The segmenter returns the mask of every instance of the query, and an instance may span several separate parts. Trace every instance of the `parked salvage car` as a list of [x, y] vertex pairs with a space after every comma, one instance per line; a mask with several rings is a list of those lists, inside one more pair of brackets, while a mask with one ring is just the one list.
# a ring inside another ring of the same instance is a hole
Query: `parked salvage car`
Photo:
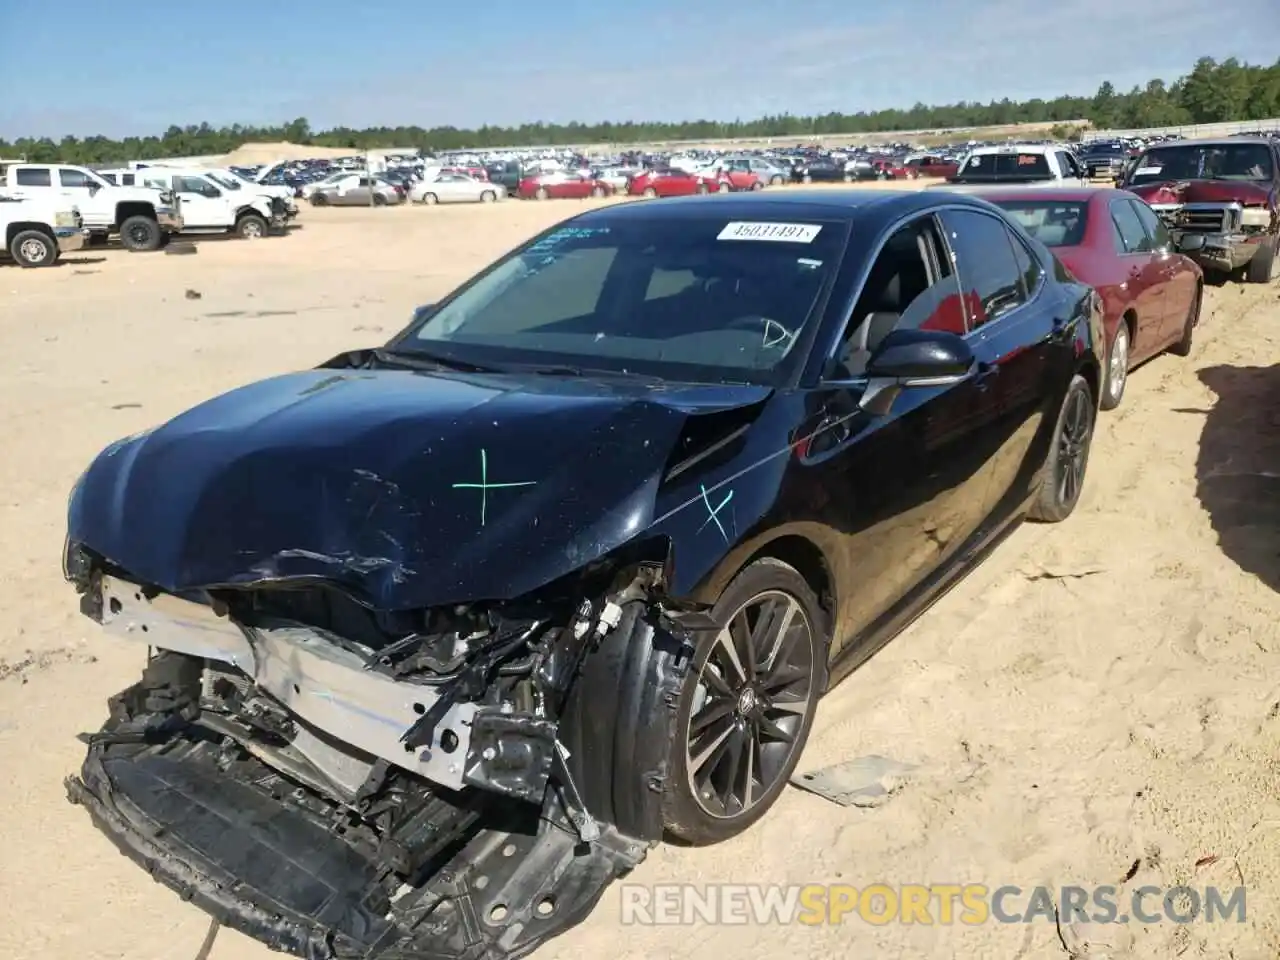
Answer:
[[1239, 271], [1249, 283], [1268, 283], [1280, 278], [1280, 141], [1268, 137], [1242, 138], [1165, 143], [1146, 150], [1125, 177], [1121, 185], [1143, 198], [1169, 227], [1178, 248], [1209, 270], [1229, 273]]
[[560, 171], [540, 174], [527, 177], [520, 182], [517, 195], [523, 199], [562, 199], [594, 197], [601, 198], [612, 195], [615, 191], [613, 186], [608, 182], [588, 176], [581, 176], [568, 172]]
[[346, 176], [317, 183], [307, 197], [313, 206], [379, 206], [399, 204], [405, 202], [406, 194], [402, 189], [391, 183], [362, 173], [354, 173]]
[[815, 158], [807, 163], [794, 168], [794, 174], [802, 183], [839, 181], [851, 182], [855, 179], [854, 162], [828, 156]]
[[1102, 299], [1106, 332], [1106, 365], [1101, 397], [1101, 409], [1110, 410], [1121, 404], [1130, 369], [1166, 351], [1182, 357], [1189, 355], [1202, 304], [1204, 274], [1191, 259], [1175, 251], [1172, 237], [1153, 211], [1135, 194], [1115, 189], [1017, 188], [980, 193], [982, 197], [1004, 209], [1035, 238], [1049, 247], [1077, 278], [1093, 287]]
[[506, 189], [499, 184], [479, 180], [465, 174], [454, 173], [448, 174], [441, 173], [435, 180], [416, 184], [410, 191], [409, 197], [412, 202], [426, 204], [465, 202], [492, 202], [507, 197]]
[[152, 651], [140, 681], [117, 697], [68, 792], [125, 853], [224, 923], [301, 957], [521, 957], [585, 916], [610, 881], [635, 866], [665, 833], [706, 844], [743, 832], [775, 803], [805, 746], [820, 695], [922, 612], [1025, 516], [1058, 522], [1075, 509], [1085, 477], [1101, 375], [1102, 305], [995, 206], [950, 194], [773, 192], [601, 206], [541, 233], [417, 315], [390, 343], [236, 389], [104, 450], [73, 487], [63, 567], [90, 619]]
[[628, 195], [650, 197], [677, 197], [716, 192], [727, 193], [732, 191], [732, 185], [728, 179], [712, 174], [703, 174], [690, 172], [676, 168], [654, 168], [639, 174], [630, 180], [627, 190]]
[[904, 166], [917, 172], [919, 177], [947, 179], [956, 175], [960, 166], [959, 161], [929, 154], [906, 157], [903, 162]]

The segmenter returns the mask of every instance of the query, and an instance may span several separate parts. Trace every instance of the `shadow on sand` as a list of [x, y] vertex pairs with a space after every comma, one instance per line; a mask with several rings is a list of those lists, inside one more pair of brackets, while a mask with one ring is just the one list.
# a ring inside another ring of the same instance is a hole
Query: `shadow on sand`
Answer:
[[1201, 437], [1197, 465], [1197, 496], [1207, 512], [1224, 554], [1239, 566], [1280, 593], [1280, 363], [1268, 367], [1218, 366], [1199, 371], [1200, 380], [1217, 395], [1217, 403], [1208, 413]]

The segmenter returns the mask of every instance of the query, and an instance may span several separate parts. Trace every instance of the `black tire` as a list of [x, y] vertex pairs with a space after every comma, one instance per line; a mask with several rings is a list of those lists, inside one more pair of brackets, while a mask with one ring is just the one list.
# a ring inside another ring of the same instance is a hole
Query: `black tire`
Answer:
[[751, 189], [753, 191], [758, 191], [764, 189], [765, 185], [763, 181], [758, 179], [753, 181]]
[[1280, 277], [1280, 236], [1272, 238], [1270, 242], [1259, 245], [1248, 265], [1246, 273], [1246, 280], [1250, 283], [1269, 283]]
[[1196, 283], [1196, 295], [1192, 299], [1192, 305], [1188, 308], [1187, 317], [1183, 322], [1183, 334], [1173, 346], [1169, 348], [1169, 352], [1176, 357], [1189, 357], [1192, 353], [1192, 343], [1196, 336], [1196, 329], [1199, 324], [1199, 315], [1204, 302], [1204, 285]]
[[59, 253], [56, 238], [45, 231], [32, 229], [18, 232], [13, 238], [9, 246], [9, 253], [19, 266], [25, 268], [52, 267], [57, 261]]
[[127, 218], [120, 224], [120, 242], [125, 249], [136, 252], [157, 251], [163, 244], [164, 234], [155, 219], [145, 215], [136, 215]]
[[313, 193], [310, 198], [310, 202], [312, 206], [319, 207], [328, 206], [328, 199], [326, 195], [322, 193]]
[[[813, 589], [795, 569], [773, 558], [763, 558], [750, 564], [733, 579], [713, 608], [713, 615], [727, 627], [716, 634], [703, 634], [679, 699], [668, 767], [670, 771], [662, 799], [664, 828], [671, 836], [692, 845], [717, 843], [743, 832], [763, 816], [782, 793], [802, 753], [827, 676], [829, 625]], [[748, 655], [750, 643], [735, 642], [727, 624], [737, 613], [749, 629], [770, 623], [763, 611], [754, 624], [747, 612], [766, 602], [787, 604], [772, 610], [790, 609], [787, 651], [769, 641], [771, 674], [762, 674], [763, 649], [753, 650], [755, 682], [741, 685], [753, 691], [749, 697], [723, 680]], [[707, 778], [702, 789], [696, 788], [690, 771], [697, 748]], [[739, 743], [739, 758], [752, 757], [750, 769], [731, 763], [733, 744]], [[759, 763], [760, 783], [743, 783]], [[734, 782], [727, 782], [719, 798], [719, 781], [734, 781], [745, 798], [733, 794]], [[721, 638], [728, 638], [736, 649], [731, 658]], [[748, 739], [743, 747], [737, 737], [756, 736], [756, 750]], [[777, 737], [778, 732], [789, 735], [789, 741]], [[773, 675], [773, 686], [763, 677]]]
[[1186, 357], [1190, 355], [1192, 348], [1195, 328], [1198, 324], [1202, 308], [1203, 286], [1198, 283], [1195, 295], [1185, 320], [1181, 338], [1169, 348], [1169, 352], [1175, 356]]
[[263, 217], [252, 213], [241, 214], [236, 222], [234, 233], [239, 239], [261, 239], [268, 235], [268, 223]]
[[775, 175], [770, 178], [770, 186], [778, 186], [783, 185], [784, 179], [782, 175]]
[[422, 203], [425, 205], [436, 205], [438, 202], [438, 196], [431, 192], [423, 194]]
[[1107, 363], [1100, 401], [1100, 408], [1105, 411], [1114, 410], [1120, 405], [1128, 382], [1129, 361], [1131, 349], [1131, 337], [1127, 318], [1122, 318], [1117, 328], [1116, 336], [1107, 355]]
[[372, 197], [372, 202], [374, 206], [384, 206], [388, 202], [385, 196], [380, 193], [374, 193]]
[[1094, 397], [1088, 383], [1082, 375], [1076, 373], [1071, 380], [1056, 421], [1049, 451], [1046, 457], [1041, 488], [1029, 513], [1030, 519], [1042, 522], [1061, 522], [1071, 515], [1079, 501], [1082, 491], [1096, 418]]
[[482, 203], [493, 203], [496, 199], [496, 193], [491, 190], [486, 190], [481, 192], [480, 199]]

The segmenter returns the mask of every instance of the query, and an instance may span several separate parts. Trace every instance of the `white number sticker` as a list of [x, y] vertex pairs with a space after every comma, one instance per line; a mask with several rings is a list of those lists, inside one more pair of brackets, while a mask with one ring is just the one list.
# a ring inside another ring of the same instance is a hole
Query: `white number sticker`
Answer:
[[1137, 168], [1134, 172], [1134, 176], [1152, 176], [1159, 175], [1162, 170], [1162, 166], [1144, 166]]
[[774, 241], [800, 243], [811, 243], [821, 231], [821, 226], [809, 224], [799, 224], [768, 222], [729, 222], [718, 235], [718, 240], [737, 240]]

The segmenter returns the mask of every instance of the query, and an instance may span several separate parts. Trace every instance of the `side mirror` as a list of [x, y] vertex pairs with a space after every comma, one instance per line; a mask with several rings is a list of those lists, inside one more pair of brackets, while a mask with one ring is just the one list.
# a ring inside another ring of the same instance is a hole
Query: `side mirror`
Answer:
[[424, 320], [435, 310], [436, 303], [428, 303], [416, 307], [413, 312], [413, 322], [417, 323]]
[[95, 195], [102, 187], [95, 181], [90, 180], [87, 185], [90, 196]]
[[963, 381], [973, 367], [974, 355], [967, 341], [951, 332], [903, 329], [893, 331], [884, 338], [867, 361], [866, 370], [868, 378], [890, 380], [905, 388], [949, 385]]
[[1185, 253], [1198, 251], [1204, 249], [1206, 243], [1206, 239], [1202, 234], [1185, 234], [1176, 245], [1179, 250]]
[[224, 193], [218, 188], [209, 188], [204, 191], [204, 196], [211, 198], [220, 198]]

